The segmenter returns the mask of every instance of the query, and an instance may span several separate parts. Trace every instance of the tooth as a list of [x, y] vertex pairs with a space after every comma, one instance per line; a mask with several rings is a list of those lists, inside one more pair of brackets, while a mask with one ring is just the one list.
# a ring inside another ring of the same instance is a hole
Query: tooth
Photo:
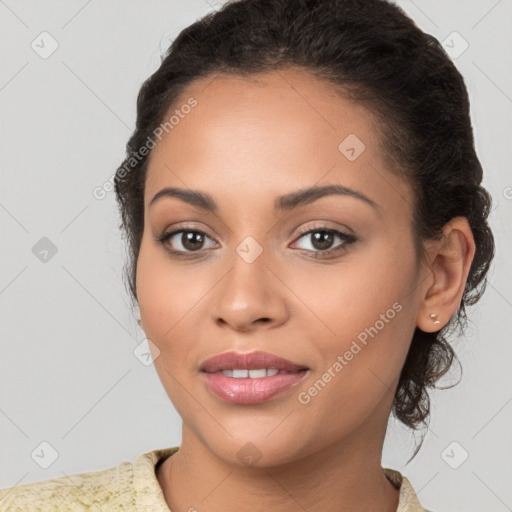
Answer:
[[262, 378], [269, 377], [289, 372], [282, 371], [274, 368], [265, 369], [264, 367], [260, 369], [253, 369], [249, 370], [245, 369], [236, 369], [222, 370], [215, 373], [229, 377], [236, 378]]
[[263, 368], [264, 369], [253, 369], [249, 370], [249, 377], [252, 378], [263, 378], [267, 376], [267, 370]]

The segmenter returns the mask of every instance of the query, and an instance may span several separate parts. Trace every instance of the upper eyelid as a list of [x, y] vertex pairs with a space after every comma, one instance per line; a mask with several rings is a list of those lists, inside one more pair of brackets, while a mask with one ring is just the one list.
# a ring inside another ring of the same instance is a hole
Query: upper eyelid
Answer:
[[181, 232], [199, 232], [207, 236], [211, 239], [217, 242], [216, 238], [212, 236], [203, 228], [191, 225], [184, 226], [180, 226], [174, 227], [172, 229], [163, 231], [161, 236], [174, 236]]
[[[352, 230], [347, 227], [347, 232], [342, 228], [336, 228], [325, 225], [320, 225], [318, 220], [313, 226], [306, 226], [300, 229], [298, 233], [294, 236], [293, 242], [295, 242], [301, 238], [315, 231], [330, 231], [338, 234], [345, 235], [350, 238], [356, 238]], [[219, 243], [216, 238], [209, 235], [205, 230], [195, 226], [189, 225], [184, 226], [178, 226], [168, 231], [166, 231], [160, 236], [169, 239], [180, 233], [187, 232], [198, 232], [205, 235], [216, 243]]]
[[[297, 234], [300, 235], [304, 234], [316, 229], [319, 230], [325, 230], [338, 231], [350, 235], [354, 234], [353, 230], [347, 226], [339, 227], [335, 227], [324, 224], [318, 224], [321, 222], [329, 222], [327, 221], [313, 221], [316, 222], [313, 226], [307, 226], [300, 228]], [[164, 230], [162, 234], [176, 234], [177, 232], [188, 231], [195, 231], [200, 232], [208, 236], [213, 239], [215, 238], [211, 236], [207, 233], [207, 230], [201, 227], [188, 224], [184, 226], [176, 226], [169, 230]], [[293, 232], [294, 231], [298, 228], [294, 228]]]
[[318, 221], [312, 226], [307, 226], [299, 230], [298, 235], [306, 234], [312, 231], [318, 230], [333, 231], [339, 232], [348, 236], [354, 236], [355, 234], [352, 229], [348, 228], [348, 226], [338, 227], [333, 227], [328, 225], [322, 224], [318, 224], [318, 222], [324, 222], [322, 221]]

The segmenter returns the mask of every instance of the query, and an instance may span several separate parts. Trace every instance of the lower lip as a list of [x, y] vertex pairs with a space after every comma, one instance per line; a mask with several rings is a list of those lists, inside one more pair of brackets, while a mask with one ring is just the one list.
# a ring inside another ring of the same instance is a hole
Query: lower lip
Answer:
[[228, 377], [221, 374], [201, 372], [210, 391], [219, 398], [227, 402], [237, 404], [256, 404], [261, 403], [277, 395], [286, 391], [300, 382], [309, 371], [305, 370], [296, 373], [280, 374], [273, 376], [261, 378], [238, 378]]

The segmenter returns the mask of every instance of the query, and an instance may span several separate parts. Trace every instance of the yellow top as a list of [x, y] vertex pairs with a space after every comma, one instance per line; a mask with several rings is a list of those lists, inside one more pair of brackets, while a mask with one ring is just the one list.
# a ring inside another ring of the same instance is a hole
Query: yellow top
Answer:
[[[139, 455], [133, 463], [123, 462], [116, 467], [96, 472], [81, 473], [22, 485], [16, 487], [0, 490], [0, 512], [79, 512], [83, 511], [142, 512], [170, 512], [155, 474], [155, 465], [177, 451], [179, 447], [171, 448], [159, 449]], [[399, 504], [397, 512], [430, 512], [421, 506], [413, 488], [407, 478], [397, 471], [389, 468], [383, 468], [385, 475], [397, 489], [400, 488]]]

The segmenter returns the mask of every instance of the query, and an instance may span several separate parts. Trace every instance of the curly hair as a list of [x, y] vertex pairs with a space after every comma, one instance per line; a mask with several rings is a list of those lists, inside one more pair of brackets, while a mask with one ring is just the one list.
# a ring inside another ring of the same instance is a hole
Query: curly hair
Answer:
[[438, 332], [429, 333], [416, 328], [396, 389], [392, 410], [396, 418], [413, 430], [426, 423], [430, 413], [429, 389], [448, 371], [457, 357], [447, 338], [449, 330], [458, 327], [462, 333], [467, 325], [466, 306], [475, 304], [484, 292], [489, 268], [494, 255], [494, 239], [487, 220], [491, 207], [491, 197], [481, 184], [483, 171], [474, 147], [468, 95], [463, 78], [436, 38], [419, 29], [401, 8], [387, 0], [239, 0], [227, 2], [219, 11], [209, 13], [180, 32], [162, 58], [159, 68], [142, 84], [137, 100], [136, 127], [126, 146], [126, 156], [115, 175], [115, 189], [124, 231], [129, 244], [129, 257], [124, 269], [134, 306], [137, 302], [136, 269], [144, 224], [144, 192], [146, 172], [151, 151], [139, 151], [151, 140], [173, 105], [192, 82], [219, 73], [246, 76], [279, 69], [298, 68], [328, 82], [348, 98], [365, 106], [378, 122], [375, 126], [389, 170], [408, 180], [414, 192], [413, 218], [415, 245], [419, 261], [425, 256], [422, 241], [440, 237], [444, 225], [456, 216], [466, 216], [474, 237], [476, 249], [459, 307], [446, 326]]

